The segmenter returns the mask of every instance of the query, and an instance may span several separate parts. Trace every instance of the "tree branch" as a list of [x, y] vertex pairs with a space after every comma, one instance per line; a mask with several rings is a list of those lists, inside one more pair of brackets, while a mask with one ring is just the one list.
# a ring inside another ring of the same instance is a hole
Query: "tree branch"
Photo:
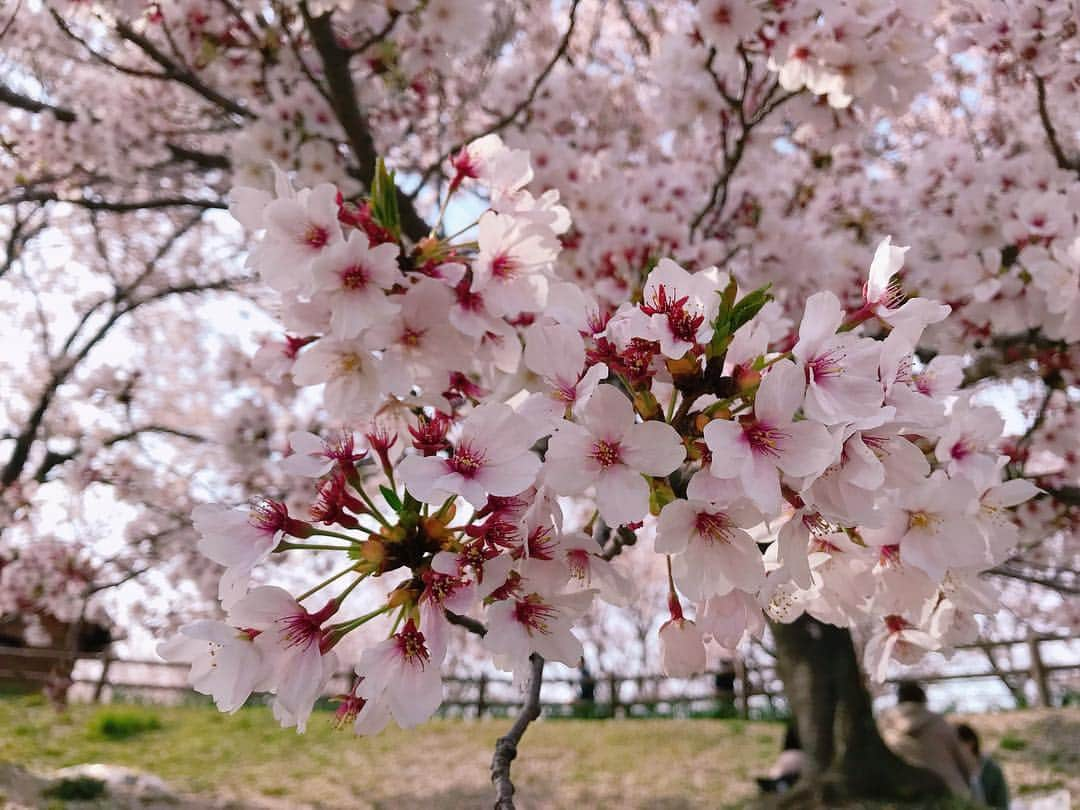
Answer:
[[[377, 154], [373, 138], [357, 100], [357, 94], [350, 68], [351, 53], [340, 45], [333, 29], [331, 12], [313, 18], [306, 3], [301, 3], [300, 8], [313, 44], [322, 61], [331, 104], [344, 131], [354, 157], [357, 162], [361, 181], [370, 189], [375, 173]], [[404, 233], [416, 243], [430, 232], [429, 226], [416, 211], [410, 198], [398, 188], [397, 197]]]
[[482, 637], [486, 635], [487, 629], [481, 622], [466, 616], [444, 609], [444, 613], [449, 623], [464, 628], [470, 632]]
[[485, 129], [459, 142], [441, 154], [423, 173], [414, 195], [426, 184], [434, 172], [438, 171], [446, 159], [457, 153], [469, 143], [484, 136], [498, 132], [513, 122], [521, 112], [532, 104], [541, 86], [560, 59], [565, 56], [575, 27], [577, 12], [580, 0], [573, 0], [570, 10], [568, 26], [553, 55], [532, 84], [528, 93], [509, 113], [505, 114]]
[[1080, 588], [1052, 578], [1038, 576], [1022, 572], [1002, 565], [985, 572], [989, 575], [1012, 579], [1046, 588], [1068, 596], [1080, 596]]
[[32, 99], [12, 89], [4, 84], [0, 84], [0, 101], [14, 107], [35, 113], [47, 111], [52, 113], [58, 120], [68, 123], [74, 122], [77, 118], [76, 113], [72, 110]]
[[164, 80], [174, 80], [190, 88], [204, 98], [229, 113], [249, 119], [257, 118], [255, 113], [233, 100], [226, 97], [206, 84], [194, 73], [185, 67], [180, 67], [153, 43], [149, 39], [130, 28], [128, 24], [119, 20], [116, 25], [116, 30], [121, 37], [135, 45], [149, 58], [164, 69], [164, 73], [152, 77]]
[[544, 661], [540, 655], [533, 653], [530, 657], [531, 671], [528, 696], [510, 730], [497, 740], [491, 766], [491, 779], [496, 791], [495, 810], [515, 810], [513, 796], [515, 789], [510, 774], [511, 763], [517, 757], [517, 747], [529, 724], [539, 718], [541, 712], [540, 699]]
[[1049, 114], [1045, 81], [1041, 76], [1035, 75], [1038, 104], [1038, 113], [1050, 147], [1059, 168], [1080, 174], [1080, 159], [1070, 159], [1066, 154], [1058, 138], [1057, 132]]
[[112, 202], [88, 197], [72, 198], [61, 197], [56, 191], [37, 190], [39, 191], [27, 191], [18, 196], [0, 199], [0, 205], [9, 205], [24, 202], [63, 202], [90, 210], [115, 212], [119, 213], [144, 210], [185, 207], [204, 209], [227, 209], [227, 203], [222, 200], [208, 200], [185, 197], [171, 197], [134, 201], [120, 201]]

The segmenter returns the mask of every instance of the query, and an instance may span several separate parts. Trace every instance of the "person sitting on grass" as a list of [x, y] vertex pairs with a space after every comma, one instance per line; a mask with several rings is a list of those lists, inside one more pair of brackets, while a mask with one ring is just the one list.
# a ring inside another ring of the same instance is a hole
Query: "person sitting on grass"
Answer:
[[981, 754], [980, 740], [976, 731], [969, 724], [960, 724], [955, 727], [961, 741], [972, 754], [980, 765], [973, 779], [972, 788], [976, 799], [996, 810], [1009, 810], [1009, 791], [1003, 771], [996, 761], [989, 756]]
[[971, 780], [977, 771], [977, 761], [967, 748], [963, 746], [957, 733], [943, 716], [928, 709], [926, 694], [918, 684], [911, 681], [899, 683], [897, 694], [898, 704], [883, 712], [879, 723], [883, 739], [890, 749], [909, 764], [932, 771], [942, 778], [952, 794], [965, 797], [971, 797]]

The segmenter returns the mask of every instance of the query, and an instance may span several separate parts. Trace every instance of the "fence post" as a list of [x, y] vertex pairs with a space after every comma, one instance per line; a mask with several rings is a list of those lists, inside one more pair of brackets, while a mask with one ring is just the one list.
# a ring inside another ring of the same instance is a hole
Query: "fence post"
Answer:
[[1031, 679], [1035, 682], [1036, 688], [1038, 705], [1042, 707], [1051, 707], [1051, 698], [1047, 675], [1040, 653], [1038, 636], [1033, 632], [1028, 637]]
[[93, 695], [93, 703], [100, 703], [105, 688], [108, 683], [108, 673], [113, 660], [111, 656], [106, 654], [102, 661], [102, 669], [97, 683], [96, 683]]
[[616, 718], [619, 705], [619, 682], [614, 673], [608, 674], [608, 683], [610, 698], [610, 714], [611, 718]]
[[486, 710], [486, 699], [487, 677], [485, 673], [481, 673], [479, 678], [478, 687], [478, 692], [476, 704], [477, 713], [476, 714], [477, 719], [482, 718]]

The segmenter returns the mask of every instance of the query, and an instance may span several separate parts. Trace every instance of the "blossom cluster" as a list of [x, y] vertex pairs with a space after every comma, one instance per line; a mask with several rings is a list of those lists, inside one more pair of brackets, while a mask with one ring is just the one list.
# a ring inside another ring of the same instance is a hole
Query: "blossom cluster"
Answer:
[[[674, 676], [703, 669], [708, 638], [730, 649], [769, 620], [790, 622], [805, 612], [845, 627], [872, 623], [868, 663], [879, 678], [893, 655], [906, 660], [961, 638], [992, 598], [976, 578], [1014, 546], [1017, 531], [1006, 510], [1035, 494], [1031, 483], [1004, 480], [1004, 458], [995, 451], [1003, 425], [995, 410], [958, 394], [963, 361], [942, 354], [923, 364], [914, 352], [924, 328], [948, 317], [949, 306], [904, 294], [897, 280], [907, 249], [882, 240], [854, 308], [827, 290], [810, 296], [795, 326], [765, 288], [747, 291], [717, 267], [688, 269], [665, 257], [648, 260], [640, 288], [611, 309], [554, 272], [570, 217], [553, 190], [536, 199], [529, 191], [529, 156], [491, 135], [469, 145], [451, 160], [448, 197], [471, 188], [491, 203], [471, 227], [447, 238], [437, 230], [411, 246], [400, 234], [392, 177], [380, 166], [370, 198], [353, 205], [328, 184], [296, 192], [280, 172], [275, 192], [237, 188], [231, 210], [244, 225], [261, 232], [249, 262], [281, 296], [281, 316], [291, 336], [260, 351], [263, 367], [302, 386], [322, 385], [325, 409], [342, 427], [335, 435], [293, 434], [285, 469], [317, 480], [308, 516], [300, 520], [281, 503], [264, 498], [245, 511], [210, 504], [195, 511], [201, 552], [225, 567], [220, 593], [226, 621], [197, 621], [160, 648], [164, 657], [192, 662], [192, 684], [230, 712], [256, 691], [270, 692], [281, 724], [303, 730], [314, 703], [339, 665], [337, 644], [360, 626], [386, 622], [386, 637], [357, 655], [353, 690], [342, 698], [340, 715], [363, 733], [425, 721], [441, 703], [440, 667], [454, 623], [478, 629], [495, 665], [525, 678], [531, 654], [575, 666], [583, 652], [573, 628], [595, 596], [618, 605], [633, 597], [633, 585], [609, 559], [640, 533], [668, 560], [668, 620], [660, 630], [664, 668]], [[297, 597], [279, 586], [250, 586], [253, 573], [270, 555], [298, 549], [341, 556], [345, 568]], [[390, 583], [378, 606], [356, 615], [349, 599], [369, 577]], [[331, 599], [315, 595], [335, 581], [345, 588]]]

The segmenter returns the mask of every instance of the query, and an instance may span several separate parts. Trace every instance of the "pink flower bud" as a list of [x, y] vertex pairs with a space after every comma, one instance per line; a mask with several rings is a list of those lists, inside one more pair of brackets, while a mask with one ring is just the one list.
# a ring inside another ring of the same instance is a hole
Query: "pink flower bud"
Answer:
[[659, 631], [661, 646], [662, 669], [666, 675], [674, 677], [686, 677], [703, 672], [706, 666], [706, 653], [703, 635], [694, 622], [686, 619], [672, 619], [664, 624]]

